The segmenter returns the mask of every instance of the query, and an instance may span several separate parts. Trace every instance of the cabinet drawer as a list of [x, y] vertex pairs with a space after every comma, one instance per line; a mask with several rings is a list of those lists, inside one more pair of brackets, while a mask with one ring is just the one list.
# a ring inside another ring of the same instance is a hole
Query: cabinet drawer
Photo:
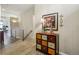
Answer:
[[41, 39], [37, 39], [37, 43], [39, 44], [43, 43], [41, 41]]
[[39, 44], [35, 45], [37, 46], [37, 49], [41, 50], [41, 45]]
[[47, 35], [42, 35], [42, 39], [45, 40], [47, 40]]
[[48, 42], [48, 47], [55, 49], [55, 43]]
[[56, 36], [51, 35], [53, 36], [48, 36], [48, 41], [54, 43], [56, 42]]
[[37, 34], [36, 37], [36, 38], [41, 39], [41, 34]]
[[55, 55], [55, 50], [54, 50], [50, 48], [48, 48], [48, 54]]
[[42, 45], [47, 46], [47, 41], [42, 41]]
[[46, 46], [42, 46], [42, 52], [48, 53], [47, 52], [47, 47]]

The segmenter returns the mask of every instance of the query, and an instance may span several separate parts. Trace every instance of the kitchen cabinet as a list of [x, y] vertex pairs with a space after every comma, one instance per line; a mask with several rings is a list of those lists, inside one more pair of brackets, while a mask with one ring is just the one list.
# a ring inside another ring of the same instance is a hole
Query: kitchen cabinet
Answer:
[[0, 31], [0, 45], [4, 43], [4, 32], [2, 31]]

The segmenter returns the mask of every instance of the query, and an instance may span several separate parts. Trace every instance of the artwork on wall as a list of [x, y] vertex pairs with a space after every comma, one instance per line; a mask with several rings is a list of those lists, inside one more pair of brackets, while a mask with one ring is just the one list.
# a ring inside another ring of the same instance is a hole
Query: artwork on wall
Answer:
[[50, 13], [52, 14], [47, 14], [42, 16], [43, 22], [42, 27], [44, 31], [57, 31], [58, 29], [58, 13]]

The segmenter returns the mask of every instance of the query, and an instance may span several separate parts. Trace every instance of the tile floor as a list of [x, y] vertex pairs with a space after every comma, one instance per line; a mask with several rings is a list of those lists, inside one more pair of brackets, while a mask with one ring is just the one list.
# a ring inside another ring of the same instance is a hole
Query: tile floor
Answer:
[[28, 39], [23, 40], [25, 41], [19, 40], [9, 45], [8, 46], [1, 49], [0, 50], [0, 55], [44, 55], [44, 54], [38, 51], [36, 51], [36, 43], [35, 45], [36, 41], [34, 39], [26, 38]]

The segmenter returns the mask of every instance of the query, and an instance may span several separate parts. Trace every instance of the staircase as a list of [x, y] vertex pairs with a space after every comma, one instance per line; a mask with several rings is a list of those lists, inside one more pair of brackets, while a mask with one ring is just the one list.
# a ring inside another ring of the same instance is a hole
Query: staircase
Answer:
[[24, 37], [23, 41], [34, 31], [30, 30], [26, 36]]

